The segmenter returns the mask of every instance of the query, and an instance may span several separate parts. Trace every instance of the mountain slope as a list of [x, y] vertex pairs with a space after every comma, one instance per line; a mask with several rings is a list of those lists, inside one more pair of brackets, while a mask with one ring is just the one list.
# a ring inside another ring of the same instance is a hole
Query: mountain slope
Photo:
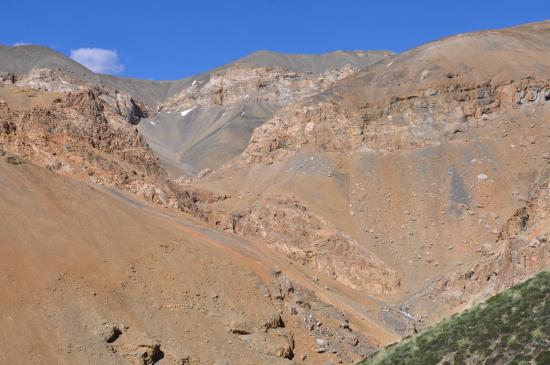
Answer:
[[[249, 158], [264, 154], [263, 158], [276, 157], [276, 153], [283, 153], [299, 149], [307, 145], [328, 150], [354, 150], [363, 147], [386, 151], [407, 149], [442, 143], [469, 126], [468, 119], [475, 119], [508, 106], [548, 99], [548, 76], [550, 72], [550, 62], [547, 55], [549, 47], [550, 21], [507, 29], [463, 34], [432, 42], [378, 63], [341, 81], [326, 91], [285, 110], [257, 129], [245, 154]], [[319, 119], [319, 114], [331, 116], [325, 121]], [[285, 140], [284, 144], [276, 144], [281, 139]]]
[[[290, 265], [262, 245], [240, 239], [200, 224], [188, 216], [160, 209], [114, 189], [107, 189], [95, 184], [87, 184], [59, 175], [14, 156], [0, 154], [0, 233], [0, 286], [5, 292], [0, 298], [0, 338], [5, 363], [108, 364], [214, 364], [228, 362], [243, 364], [293, 364], [293, 359], [307, 358], [312, 364], [324, 361], [353, 363], [374, 350], [373, 336], [365, 337], [360, 333], [375, 332], [376, 327], [358, 315], [367, 316], [367, 311], [349, 299], [344, 302], [338, 286], [330, 282], [317, 283], [308, 278], [313, 274]], [[385, 344], [396, 339], [382, 329], [375, 338]], [[324, 341], [323, 350], [316, 351], [316, 338]], [[321, 285], [332, 288], [326, 292]]]
[[421, 364], [425, 365], [436, 364], [534, 364], [541, 365], [550, 363], [550, 334], [547, 329], [550, 324], [550, 273], [544, 271], [529, 280], [493, 297], [484, 303], [446, 320], [439, 324], [382, 351], [360, 363], [364, 365], [403, 364]]
[[169, 97], [187, 87], [195, 80], [207, 79], [212, 71], [219, 71], [237, 65], [247, 65], [257, 67], [280, 67], [294, 72], [319, 74], [329, 70], [349, 66], [360, 69], [370, 65], [393, 53], [382, 51], [335, 52], [319, 55], [297, 55], [263, 51], [257, 52], [211, 71], [190, 77], [169, 81], [153, 81], [118, 77], [95, 73], [64, 55], [47, 47], [31, 45], [13, 46], [14, 47], [0, 45], [0, 72], [12, 73], [23, 75], [28, 74], [31, 70], [44, 68], [59, 71], [76, 79], [90, 83], [94, 85], [111, 87], [130, 94], [137, 99], [154, 107]]
[[139, 129], [151, 142], [151, 146], [174, 175], [195, 175], [205, 169], [215, 169], [234, 158], [244, 150], [254, 129], [270, 118], [276, 111], [294, 101], [320, 92], [331, 86], [337, 81], [390, 56], [390, 52], [336, 52], [323, 55], [294, 55], [265, 52], [258, 52], [212, 71], [186, 80], [176, 81], [179, 91], [166, 99], [158, 106], [159, 114], [140, 124]]
[[[244, 150], [254, 129], [272, 116], [274, 112], [292, 100], [319, 92], [330, 86], [337, 80], [390, 56], [390, 52], [379, 51], [365, 52], [336, 52], [319, 55], [293, 55], [264, 51], [255, 53], [214, 70], [191, 77], [170, 81], [151, 81], [125, 78], [96, 74], [63, 55], [48, 48], [37, 46], [22, 46], [12, 47], [0, 46], [0, 72], [12, 74], [24, 79], [25, 85], [48, 87], [45, 72], [37, 73], [36, 69], [51, 70], [58, 75], [58, 86], [67, 89], [87, 86], [96, 86], [107, 90], [110, 95], [128, 94], [137, 102], [143, 102], [149, 111], [150, 118], [139, 125], [139, 129], [146, 137], [166, 168], [176, 177], [182, 175], [195, 175], [205, 168], [216, 168], [228, 161]], [[187, 118], [183, 117], [191, 110], [196, 110]]]
[[[56, 363], [147, 364], [183, 364], [200, 359], [211, 363], [225, 359], [278, 364], [283, 362], [260, 351], [247, 351], [248, 345], [225, 330], [233, 321], [246, 323], [255, 330], [279, 315], [277, 311], [256, 287], [262, 282], [239, 259], [235, 261], [192, 230], [184, 228], [113, 197], [95, 188], [52, 173], [25, 163], [15, 165], [0, 157], [0, 178], [2, 182], [0, 236], [2, 274], [0, 282], [5, 293], [0, 300], [2, 311], [0, 338], [4, 350], [3, 361], [10, 363]], [[222, 345], [229, 341], [235, 342], [222, 352], [212, 350], [212, 344]], [[285, 337], [269, 335], [270, 340], [284, 347]], [[195, 341], [195, 334], [201, 332], [210, 343]]]
[[[425, 325], [464, 308], [459, 297], [467, 302], [476, 295], [474, 289], [465, 293], [459, 290], [466, 270], [507, 249], [507, 243], [498, 238], [502, 228], [546, 180], [548, 168], [550, 99], [549, 44], [550, 21], [509, 29], [459, 35], [428, 44], [374, 65], [339, 81], [324, 92], [299, 100], [282, 109], [255, 130], [245, 151], [226, 166], [189, 185], [211, 190], [229, 197], [208, 207], [216, 213], [215, 225], [264, 242], [301, 264], [310, 266], [358, 290], [365, 291], [401, 309], [401, 321]], [[439, 297], [430, 289], [435, 284], [457, 289]], [[549, 266], [542, 257], [529, 275]], [[503, 265], [503, 277], [513, 277], [513, 265]], [[521, 249], [506, 257], [520, 258]], [[505, 280], [499, 290], [514, 282]], [[476, 277], [476, 283], [483, 283], [482, 275]], [[359, 258], [377, 258], [369, 263]], [[238, 217], [238, 222], [224, 217]]]

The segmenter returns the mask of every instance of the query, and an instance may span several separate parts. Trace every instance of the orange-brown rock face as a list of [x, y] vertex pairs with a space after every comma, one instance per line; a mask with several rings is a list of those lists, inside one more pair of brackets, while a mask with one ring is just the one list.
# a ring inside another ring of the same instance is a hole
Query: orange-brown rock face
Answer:
[[367, 103], [352, 111], [343, 109], [339, 102], [327, 98], [317, 102], [307, 102], [303, 105], [292, 106], [284, 110], [255, 130], [249, 145], [243, 154], [248, 162], [269, 162], [276, 158], [283, 158], [292, 152], [308, 146], [324, 150], [341, 152], [365, 149], [387, 152], [441, 145], [484, 123], [481, 117], [520, 106], [543, 105], [550, 100], [550, 81], [546, 78], [542, 80], [534, 80], [529, 78], [518, 81], [510, 80], [506, 83], [494, 85], [490, 81], [481, 85], [467, 85], [456, 83], [443, 86], [438, 89], [429, 88], [404, 97], [391, 97], [371, 103]]
[[193, 192], [183, 190], [169, 180], [165, 171], [143, 137], [131, 123], [132, 116], [137, 117], [142, 110], [131, 99], [117, 94], [117, 102], [104, 90], [96, 88], [85, 88], [65, 93], [56, 93], [56, 99], [49, 100], [50, 94], [17, 86], [6, 86], [14, 94], [18, 94], [17, 98], [44, 98], [40, 105], [22, 109], [15, 100], [11, 100], [12, 107], [6, 102], [0, 103], [0, 148], [10, 154], [47, 168], [51, 171], [83, 180], [128, 191], [160, 205], [193, 212], [197, 216], [205, 220], [204, 215], [195, 203], [199, 200]]
[[285, 105], [297, 99], [318, 93], [333, 85], [337, 81], [359, 71], [348, 66], [343, 68], [326, 71], [318, 75], [311, 73], [300, 73], [290, 71], [281, 67], [256, 66], [243, 64], [239, 64], [226, 69], [214, 72], [207, 81], [198, 81], [170, 98], [159, 106], [159, 111], [180, 111], [199, 106], [221, 105], [226, 106], [239, 105], [253, 101]]
[[382, 261], [370, 253], [350, 236], [339, 230], [321, 216], [308, 211], [307, 207], [296, 200], [287, 198], [262, 200], [234, 219], [234, 232], [262, 241], [288, 256], [293, 261], [310, 267], [354, 289], [360, 290], [374, 296], [381, 297], [399, 288], [399, 276], [392, 270], [387, 268]]
[[[549, 73], [550, 65], [545, 53], [550, 27], [546, 22], [502, 31], [494, 31], [460, 35], [431, 43], [380, 62], [341, 81], [324, 93], [286, 108], [256, 130], [243, 156], [251, 160], [271, 159], [275, 155], [297, 150], [307, 145], [326, 150], [349, 150], [365, 148], [376, 150], [391, 151], [441, 144], [474, 127], [482, 116], [509, 108], [550, 101]], [[531, 48], [529, 42], [541, 44], [540, 48]]]
[[127, 185], [137, 179], [162, 177], [164, 173], [158, 164], [158, 160], [148, 147], [146, 142], [135, 129], [128, 125], [122, 116], [108, 106], [94, 90], [83, 90], [69, 93], [54, 100], [51, 104], [26, 110], [13, 109], [6, 103], [1, 104], [0, 119], [6, 127], [0, 136], [2, 140], [2, 148], [11, 153], [48, 167], [50, 170], [59, 171], [68, 175], [76, 175], [83, 178], [88, 176], [95, 181], [110, 185], [121, 186]]

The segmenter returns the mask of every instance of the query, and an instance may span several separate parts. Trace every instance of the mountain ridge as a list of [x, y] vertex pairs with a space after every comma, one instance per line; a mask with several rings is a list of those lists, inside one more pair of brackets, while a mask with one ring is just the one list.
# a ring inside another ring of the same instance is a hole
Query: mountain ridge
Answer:
[[[139, 98], [140, 94], [132, 88], [132, 83], [137, 83], [144, 87], [155, 89], [152, 93], [159, 93], [152, 98], [142, 95], [143, 101], [157, 103], [176, 93], [181, 88], [181, 84], [187, 84], [191, 79], [202, 78], [212, 72], [218, 71], [237, 64], [250, 63], [256, 66], [287, 66], [289, 70], [294, 71], [320, 73], [332, 68], [338, 68], [345, 64], [356, 66], [365, 66], [360, 58], [367, 58], [371, 55], [383, 54], [388, 55], [393, 53], [388, 51], [336, 51], [319, 54], [293, 54], [263, 50], [255, 52], [215, 68], [193, 75], [171, 80], [151, 80], [131, 77], [115, 76], [107, 74], [97, 74], [62, 53], [45, 46], [37, 45], [28, 45], [10, 46], [0, 45], [0, 72], [24, 74], [29, 72], [33, 68], [51, 68], [77, 75], [84, 78], [84, 80], [100, 84], [104, 83], [110, 86], [117, 87], [126, 92], [132, 91]], [[320, 59], [320, 65], [315, 65], [316, 59]], [[26, 61], [21, 64], [20, 60]], [[294, 65], [294, 58], [297, 65]]]

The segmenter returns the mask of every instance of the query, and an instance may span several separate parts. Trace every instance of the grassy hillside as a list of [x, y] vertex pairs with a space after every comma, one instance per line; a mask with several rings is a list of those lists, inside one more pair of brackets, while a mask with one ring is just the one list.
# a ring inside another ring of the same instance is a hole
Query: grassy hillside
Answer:
[[427, 365], [434, 364], [550, 364], [550, 273], [544, 271], [529, 280], [512, 288], [465, 312], [454, 316], [431, 328], [426, 329], [419, 334], [405, 339], [396, 345], [391, 346], [364, 360], [360, 365], [409, 364]]

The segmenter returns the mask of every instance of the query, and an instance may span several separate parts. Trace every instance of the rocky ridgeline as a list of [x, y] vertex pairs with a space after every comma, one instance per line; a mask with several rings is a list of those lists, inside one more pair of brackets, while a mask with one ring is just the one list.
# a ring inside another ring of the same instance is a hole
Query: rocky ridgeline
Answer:
[[464, 133], [482, 123], [481, 116], [502, 111], [511, 108], [534, 104], [540, 104], [550, 101], [550, 82], [546, 80], [523, 79], [521, 80], [495, 84], [489, 82], [479, 85], [472, 85], [455, 83], [439, 88], [433, 88], [422, 90], [417, 94], [405, 97], [393, 98], [372, 104], [367, 104], [361, 107], [363, 124], [361, 134], [367, 147], [376, 150], [392, 151], [440, 144], [454, 138], [457, 134]]
[[550, 102], [550, 81], [528, 78], [520, 80], [495, 84], [488, 82], [479, 85], [465, 84], [458, 82], [442, 82], [440, 86], [435, 85], [404, 96], [390, 96], [363, 104], [359, 107], [349, 106], [345, 101], [322, 94], [316, 102], [308, 100], [284, 109], [254, 131], [247, 148], [243, 153], [241, 159], [245, 162], [260, 162], [269, 163], [283, 158], [306, 146], [310, 146], [323, 150], [344, 152], [354, 150], [392, 151], [417, 148], [444, 143], [467, 131], [483, 122], [481, 116], [517, 107]]
[[115, 89], [107, 87], [93, 87], [81, 80], [75, 79], [69, 75], [58, 72], [50, 69], [41, 68], [39, 69], [31, 69], [27, 74], [22, 75], [0, 72], [0, 83], [9, 86], [14, 86], [25, 89], [31, 89], [45, 92], [66, 94], [72, 92], [93, 89], [97, 96], [102, 100], [110, 107], [110, 111], [124, 118], [128, 122], [132, 124], [137, 124], [141, 118], [147, 117], [149, 113], [148, 107], [144, 104], [133, 99], [133, 97], [126, 93], [122, 93]]
[[188, 87], [173, 96], [158, 106], [158, 111], [169, 112], [186, 110], [199, 106], [207, 107], [214, 105], [229, 107], [242, 105], [248, 103], [266, 103], [278, 106], [286, 105], [295, 100], [318, 93], [332, 86], [337, 81], [359, 71], [348, 66], [342, 68], [330, 70], [318, 75], [313, 73], [299, 73], [290, 71], [281, 67], [269, 66], [260, 66], [237, 64], [227, 68], [213, 72], [207, 80], [196, 80]]

